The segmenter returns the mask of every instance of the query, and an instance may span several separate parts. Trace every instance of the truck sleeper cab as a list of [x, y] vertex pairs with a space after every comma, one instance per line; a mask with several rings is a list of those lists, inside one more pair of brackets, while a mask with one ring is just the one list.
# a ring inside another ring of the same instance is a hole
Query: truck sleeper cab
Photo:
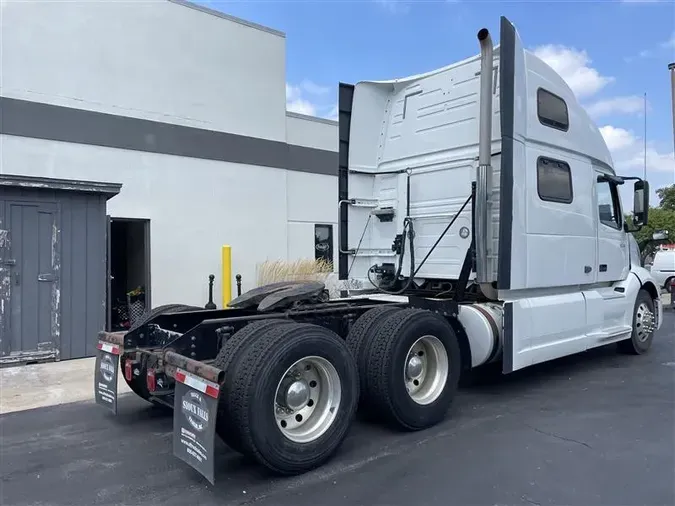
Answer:
[[[394, 293], [403, 288], [435, 296], [465, 289], [460, 279], [467, 254], [475, 242], [472, 262], [475, 266], [468, 278], [477, 301], [501, 305], [503, 316], [504, 373], [625, 338], [632, 333], [635, 301], [640, 291], [648, 293], [655, 325], [659, 325], [661, 309], [656, 285], [647, 271], [631, 259], [631, 236], [617, 188], [627, 180], [616, 176], [605, 141], [564, 80], [538, 57], [524, 50], [514, 27], [502, 17], [500, 43], [494, 50], [487, 31], [479, 32], [483, 54], [422, 75], [388, 81], [369, 81], [340, 87], [340, 276], [367, 290], [376, 286]], [[648, 206], [648, 184], [636, 179], [633, 223], [644, 223]], [[474, 207], [464, 206], [476, 183]], [[492, 355], [483, 353], [472, 361], [475, 367]], [[446, 225], [455, 216], [455, 224], [440, 238]], [[414, 222], [414, 239], [404, 228]], [[468, 314], [480, 306], [461, 307]]]
[[339, 274], [349, 287], [340, 298], [329, 300], [323, 283], [282, 282], [249, 290], [221, 310], [203, 310], [175, 304], [154, 309], [125, 334], [100, 333], [94, 385], [97, 402], [116, 413], [118, 368], [136, 395], [174, 409], [174, 454], [214, 483], [214, 436], [278, 474], [299, 474], [326, 462], [341, 445], [357, 410], [401, 430], [422, 430], [443, 421], [455, 396], [461, 372], [495, 361], [506, 374], [527, 366], [614, 342], [626, 353], [645, 354], [663, 317], [656, 284], [640, 265], [639, 249], [629, 230], [647, 223], [648, 182], [636, 179], [632, 226], [624, 219], [617, 187], [630, 179], [616, 176], [604, 141], [563, 80], [550, 68], [523, 48], [514, 26], [502, 17], [499, 46], [493, 47], [489, 31], [479, 30], [480, 55], [426, 74], [398, 80], [339, 85]]

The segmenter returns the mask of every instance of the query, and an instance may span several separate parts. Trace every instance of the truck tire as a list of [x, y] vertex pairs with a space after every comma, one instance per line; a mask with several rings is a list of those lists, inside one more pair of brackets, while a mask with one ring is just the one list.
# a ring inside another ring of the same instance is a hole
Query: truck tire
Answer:
[[358, 318], [352, 327], [346, 339], [346, 344], [357, 364], [360, 384], [360, 393], [359, 410], [369, 416], [368, 403], [365, 395], [367, 391], [366, 383], [367, 375], [366, 357], [369, 344], [379, 328], [389, 315], [396, 311], [400, 311], [401, 307], [385, 305], [387, 306], [374, 308], [367, 311]]
[[371, 403], [370, 410], [376, 413], [385, 422], [397, 428], [411, 431], [425, 429], [443, 420], [457, 391], [461, 369], [461, 354], [457, 337], [452, 327], [446, 319], [429, 311], [411, 308], [390, 314], [379, 328], [369, 348], [367, 359], [367, 401]]
[[235, 451], [243, 453], [242, 445], [233, 425], [230, 410], [230, 396], [235, 366], [233, 365], [239, 356], [247, 347], [252, 346], [255, 340], [263, 338], [264, 334], [281, 325], [294, 323], [290, 320], [278, 319], [270, 319], [249, 323], [230, 337], [222, 346], [214, 362], [214, 366], [224, 371], [225, 375], [220, 391], [216, 424], [216, 432], [223, 441]]
[[649, 349], [653, 340], [655, 317], [654, 310], [655, 312], [654, 303], [650, 294], [642, 288], [638, 293], [634, 307], [633, 318], [633, 330], [630, 338], [617, 343], [618, 349], [621, 353], [636, 355], [640, 355], [646, 353]]
[[332, 456], [346, 436], [357, 409], [359, 388], [357, 366], [344, 341], [332, 331], [314, 324], [292, 323], [274, 328], [244, 350], [236, 362], [230, 397], [232, 419], [244, 453], [275, 473], [283, 475], [296, 475], [320, 466]]
[[673, 278], [672, 276], [667, 279], [666, 280], [664, 284], [664, 289], [665, 289], [667, 293], [671, 293], [672, 290], [674, 277]]
[[[129, 330], [129, 332], [138, 328], [160, 314], [197, 310], [202, 308], [194, 306], [179, 304], [166, 304], [152, 309], [136, 322]], [[146, 400], [150, 401], [150, 393], [147, 388], [147, 384], [144, 375], [133, 376], [131, 381], [127, 380], [123, 372], [122, 374], [126, 382], [130, 389], [138, 396]], [[124, 352], [120, 357], [120, 370], [124, 372]], [[160, 404], [152, 403], [161, 406]]]

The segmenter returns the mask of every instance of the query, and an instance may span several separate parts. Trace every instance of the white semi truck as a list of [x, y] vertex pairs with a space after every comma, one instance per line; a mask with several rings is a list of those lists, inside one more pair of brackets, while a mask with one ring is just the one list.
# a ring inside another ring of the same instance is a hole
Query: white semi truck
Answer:
[[[605, 140], [561, 77], [540, 59], [525, 50], [513, 25], [502, 17], [499, 43], [495, 48], [487, 29], [478, 31], [480, 54], [429, 73], [396, 80], [339, 85], [339, 274], [349, 288], [339, 299], [328, 299], [323, 283], [275, 283], [246, 292], [223, 310], [207, 310], [177, 305], [158, 307], [125, 334], [100, 333], [95, 385], [96, 402], [117, 412], [116, 377], [120, 369], [133, 392], [149, 401], [174, 408], [174, 454], [214, 482], [214, 438], [217, 433], [228, 445], [281, 475], [302, 473], [323, 464], [341, 444], [359, 407], [383, 422], [405, 430], [421, 430], [441, 422], [448, 414], [462, 372], [492, 362], [501, 362], [504, 373], [615, 342], [621, 352], [639, 355], [647, 352], [663, 317], [657, 285], [640, 263], [640, 253], [631, 232], [647, 223], [649, 188], [646, 180], [616, 176]], [[632, 181], [634, 198], [631, 221], [625, 218], [618, 187]]]

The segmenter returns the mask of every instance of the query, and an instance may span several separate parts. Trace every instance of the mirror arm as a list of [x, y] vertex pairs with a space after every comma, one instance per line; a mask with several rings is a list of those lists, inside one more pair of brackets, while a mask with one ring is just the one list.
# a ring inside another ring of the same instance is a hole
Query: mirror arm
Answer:
[[616, 176], [608, 174], [601, 174], [597, 176], [597, 181], [600, 182], [607, 182], [619, 186], [617, 185], [622, 185], [624, 184], [624, 180], [627, 179], [620, 176]]

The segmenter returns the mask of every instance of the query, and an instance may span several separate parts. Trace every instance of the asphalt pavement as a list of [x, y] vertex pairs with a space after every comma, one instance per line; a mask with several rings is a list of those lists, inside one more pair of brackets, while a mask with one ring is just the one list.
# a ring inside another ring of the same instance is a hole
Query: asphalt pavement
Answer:
[[420, 433], [400, 433], [358, 422], [336, 456], [324, 467], [299, 477], [274, 478], [218, 442], [215, 487], [172, 455], [172, 417], [130, 394], [119, 398], [119, 414], [115, 417], [89, 401], [12, 413], [0, 417], [0, 502], [3, 506], [96, 505], [210, 506], [215, 505], [297, 506], [558, 505], [658, 506], [675, 505], [675, 315], [669, 311], [648, 355], [637, 357], [620, 355], [610, 346], [538, 366], [503, 377], [487, 373], [464, 385], [445, 423]]

